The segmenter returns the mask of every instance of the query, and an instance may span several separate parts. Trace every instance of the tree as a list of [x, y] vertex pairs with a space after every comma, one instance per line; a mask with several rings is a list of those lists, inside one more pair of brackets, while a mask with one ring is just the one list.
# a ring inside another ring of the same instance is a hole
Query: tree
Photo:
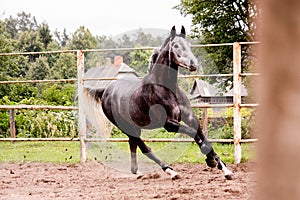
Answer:
[[163, 42], [163, 38], [158, 36], [158, 37], [155, 38], [150, 34], [149, 33], [147, 34], [142, 31], [142, 29], [136, 34], [135, 35], [134, 41], [136, 47], [137, 45], [144, 46], [160, 46]]
[[40, 40], [43, 44], [44, 45], [44, 49], [47, 49], [49, 43], [52, 42], [52, 37], [51, 32], [47, 23], [42, 23], [42, 24], [40, 27], [39, 25], [38, 32]]
[[[12, 45], [10, 40], [8, 34], [5, 33], [4, 24], [1, 20], [0, 23], [0, 52], [3, 53], [8, 53], [12, 52]], [[9, 65], [13, 65], [14, 63], [12, 57], [8, 56], [0, 56], [0, 81], [8, 80], [9, 78], [7, 72], [9, 69]], [[9, 89], [5, 85], [1, 84], [0, 87], [0, 99], [4, 97], [2, 96], [5, 96]]]
[[17, 23], [17, 19], [16, 19], [11, 16], [8, 18], [7, 18], [4, 20], [5, 32], [9, 34], [10, 36], [10, 38], [15, 39], [17, 39], [18, 35]]
[[35, 62], [31, 64], [30, 68], [28, 72], [27, 77], [28, 77], [33, 80], [42, 80], [50, 76], [50, 69], [47, 58], [43, 56], [37, 58]]
[[64, 29], [62, 35], [60, 32], [56, 30], [54, 31], [54, 35], [58, 41], [58, 42], [61, 46], [62, 47], [66, 47], [64, 46], [68, 45], [69, 41], [70, 40], [65, 28]]
[[88, 29], [84, 29], [86, 28], [84, 26], [80, 26], [75, 32], [72, 36], [72, 37], [70, 41], [70, 48], [73, 49], [91, 49], [96, 47], [97, 43], [96, 38], [92, 36], [92, 35]]
[[19, 32], [30, 31], [36, 31], [38, 27], [39, 27], [37, 22], [34, 16], [32, 18], [30, 13], [28, 14], [24, 13], [26, 12], [22, 12], [17, 14], [17, 29]]
[[130, 53], [130, 57], [132, 61], [130, 62], [129, 66], [133, 68], [137, 73], [140, 76], [144, 76], [147, 72], [148, 67], [149, 63], [149, 57], [151, 56], [152, 52], [153, 51], [147, 50], [135, 50]]
[[[16, 46], [18, 51], [25, 52], [39, 52], [43, 50], [43, 44], [40, 39], [38, 32], [34, 31], [25, 31], [21, 33], [17, 41], [17, 42]], [[37, 55], [30, 55], [29, 58], [31, 62], [35, 61], [35, 59], [39, 56]]]
[[[13, 48], [10, 40], [8, 34], [6, 34], [3, 22], [0, 21], [0, 52], [3, 53], [8, 53], [12, 52], [12, 48]], [[6, 56], [0, 56], [0, 80], [3, 80], [6, 75], [5, 75], [8, 69], [8, 65], [10, 64], [11, 58]]]
[[62, 53], [64, 54], [60, 54], [59, 57], [54, 64], [52, 68], [52, 77], [56, 79], [63, 79], [76, 78], [77, 74], [77, 69], [76, 58], [75, 54], [69, 53]]
[[[192, 15], [192, 37], [200, 39], [202, 43], [212, 44], [213, 43], [227, 43], [243, 41], [254, 41], [256, 38], [255, 33], [256, 25], [255, 21], [259, 13], [256, 2], [251, 0], [242, 0], [232, 1], [230, 0], [216, 1], [182, 0], [180, 5], [174, 7], [177, 9], [184, 15]], [[201, 63], [206, 73], [232, 73], [232, 46], [223, 46], [221, 47], [209, 47], [205, 48], [206, 54], [201, 53], [202, 58]], [[242, 70], [247, 70], [250, 65], [251, 50], [249, 45], [244, 45], [242, 49]], [[223, 88], [231, 84], [231, 79], [227, 79], [226, 82], [222, 81]]]

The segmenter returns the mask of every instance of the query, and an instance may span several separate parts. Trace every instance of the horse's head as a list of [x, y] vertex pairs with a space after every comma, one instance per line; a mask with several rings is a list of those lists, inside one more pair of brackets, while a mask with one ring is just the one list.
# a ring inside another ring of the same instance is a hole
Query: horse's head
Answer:
[[185, 35], [186, 35], [185, 30], [186, 29], [182, 26], [180, 34], [176, 34], [176, 30], [174, 25], [171, 30], [170, 36], [167, 38], [161, 48], [162, 49], [156, 49], [151, 56], [148, 68], [148, 73], [152, 71], [153, 68], [159, 57], [164, 56], [161, 54], [168, 53], [171, 57], [172, 55], [171, 62], [172, 62], [179, 66], [187, 69], [191, 71], [195, 71], [196, 70], [198, 65], [198, 61], [195, 57], [191, 50], [190, 43], [186, 40]]
[[185, 36], [186, 36], [185, 28], [182, 26], [180, 34], [176, 34], [176, 30], [174, 25], [171, 30], [170, 37], [166, 40], [163, 48], [167, 50], [171, 53], [173, 57], [171, 62], [175, 63], [179, 66], [187, 69], [191, 71], [195, 71], [197, 69], [198, 63], [198, 62], [191, 50], [191, 48], [190, 43], [186, 40]]

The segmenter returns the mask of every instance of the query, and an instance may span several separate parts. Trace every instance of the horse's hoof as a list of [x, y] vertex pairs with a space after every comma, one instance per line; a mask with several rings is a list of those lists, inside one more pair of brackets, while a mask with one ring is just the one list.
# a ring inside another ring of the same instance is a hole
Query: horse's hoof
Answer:
[[138, 171], [136, 172], [137, 178], [138, 179], [139, 179], [143, 177], [145, 175]]
[[224, 175], [226, 176], [224, 177], [228, 180], [233, 180], [234, 178], [234, 176], [232, 172], [231, 174]]
[[135, 178], [140, 179], [145, 175], [141, 174], [140, 175], [136, 175], [138, 176]]
[[179, 174], [177, 173], [176, 175], [172, 176], [171, 177], [172, 180], [177, 180], [181, 178]]
[[174, 180], [180, 179], [179, 173], [178, 173], [170, 168], [168, 168], [164, 171], [167, 173], [170, 175], [171, 175], [171, 179]]
[[209, 158], [206, 158], [206, 162], [209, 167], [214, 168], [217, 166], [218, 163], [215, 159], [211, 158], [213, 159]]

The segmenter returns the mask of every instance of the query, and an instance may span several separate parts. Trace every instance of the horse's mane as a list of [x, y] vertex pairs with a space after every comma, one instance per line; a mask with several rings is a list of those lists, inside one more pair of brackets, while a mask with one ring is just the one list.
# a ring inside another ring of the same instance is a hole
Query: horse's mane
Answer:
[[167, 45], [171, 38], [171, 36], [170, 36], [167, 38], [166, 39], [163, 44], [160, 48], [161, 49], [154, 49], [154, 50], [151, 56], [150, 57], [149, 61], [148, 70], [147, 69], [148, 74], [152, 71], [153, 67], [156, 62], [158, 57], [159, 57], [159, 55], [164, 47]]
[[156, 49], [155, 49], [150, 57], [149, 62], [147, 73], [149, 74], [152, 70], [154, 65], [156, 62], [160, 52], [160, 50]]
[[165, 39], [164, 43], [163, 44], [160, 49], [155, 49], [150, 57], [149, 62], [147, 73], [149, 74], [152, 70], [154, 66], [155, 62], [156, 64], [157, 59], [164, 48], [170, 41], [171, 40], [173, 40], [175, 36], [183, 37], [184, 39], [185, 35], [185, 30], [183, 33], [183, 30], [180, 34], [176, 34], [176, 32], [172, 34], [172, 31], [175, 31], [175, 29], [173, 30], [172, 28], [171, 33], [171, 35]]

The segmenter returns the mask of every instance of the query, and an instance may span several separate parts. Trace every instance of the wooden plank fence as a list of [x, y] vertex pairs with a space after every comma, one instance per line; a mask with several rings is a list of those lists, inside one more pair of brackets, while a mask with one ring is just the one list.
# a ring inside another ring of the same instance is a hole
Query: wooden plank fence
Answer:
[[[7, 81], [0, 81], [0, 84], [40, 83], [67, 82], [77, 82], [78, 96], [78, 107], [72, 106], [61, 106], [39, 105], [0, 105], [0, 109], [6, 109], [10, 110], [10, 124], [11, 138], [0, 138], [0, 141], [80, 141], [80, 158], [81, 162], [85, 162], [87, 157], [86, 150], [86, 142], [98, 141], [103, 139], [91, 138], [87, 138], [86, 135], [86, 117], [81, 108], [82, 106], [81, 96], [83, 95], [83, 89], [85, 81], [98, 80], [116, 80], [116, 77], [88, 78], [84, 78], [84, 56], [85, 52], [98, 52], [117, 51], [140, 50], [152, 50], [158, 47], [142, 47], [140, 48], [129, 48], [107, 49], [77, 50], [51, 51], [45, 52], [8, 53], [0, 53], [0, 56], [12, 56], [36, 54], [65, 53], [77, 52], [77, 79], [46, 80]], [[79, 121], [78, 126], [79, 134], [79, 138], [16, 138], [14, 110], [18, 109], [36, 109], [43, 110], [47, 109], [62, 110], [78, 110], [79, 114]], [[202, 104], [198, 103], [191, 106], [194, 108], [209, 108], [234, 107], [234, 139], [222, 139], [208, 140], [211, 142], [234, 143], [234, 155], [235, 163], [240, 163], [241, 159], [241, 143], [257, 142], [257, 139], [241, 139], [241, 108], [253, 108], [258, 106], [258, 104], [241, 104], [241, 94], [242, 76], [256, 76], [260, 74], [256, 73], [241, 73], [241, 45], [247, 45], [258, 44], [258, 42], [237, 42], [233, 43], [215, 44], [193, 45], [193, 48], [199, 47], [216, 46], [233, 46], [233, 74], [217, 74], [195, 75], [190, 75], [178, 76], [181, 78], [191, 78], [214, 77], [216, 76], [221, 77], [228, 77], [233, 76], [234, 100], [233, 104]], [[192, 142], [194, 139], [168, 139], [157, 138], [153, 139], [145, 139], [146, 142]], [[106, 139], [107, 142], [125, 142], [129, 139], [122, 138], [117, 139]]]

